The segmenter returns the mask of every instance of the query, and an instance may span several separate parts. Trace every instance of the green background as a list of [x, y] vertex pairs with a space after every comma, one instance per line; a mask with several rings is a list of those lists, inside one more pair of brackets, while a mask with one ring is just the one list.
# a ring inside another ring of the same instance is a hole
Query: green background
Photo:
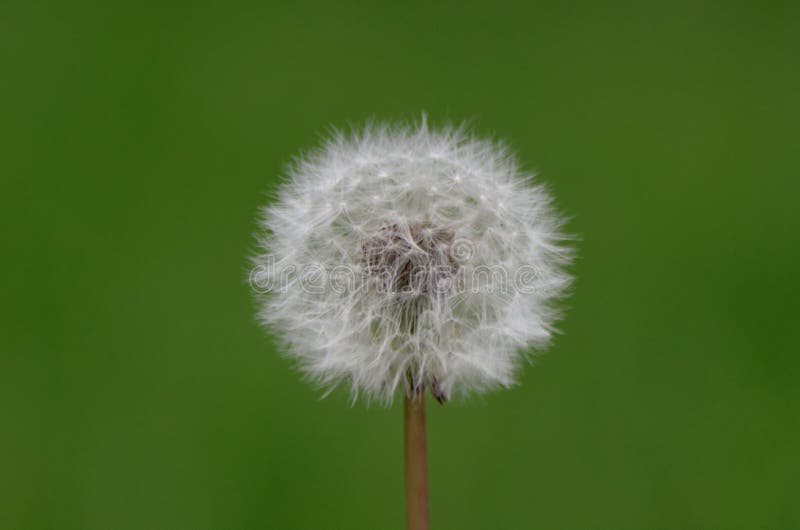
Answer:
[[424, 110], [435, 125], [468, 118], [477, 132], [505, 139], [551, 185], [581, 242], [571, 307], [554, 347], [523, 371], [521, 386], [462, 403], [428, 406], [431, 514], [434, 529], [800, 529], [800, 393], [798, 389], [798, 179], [800, 167], [800, 10], [797, 2], [531, 3], [370, 3], [364, 2], [180, 4], [29, 2], [11, 0], [0, 7], [0, 154], [2, 251], [0, 361], [0, 529], [398, 529], [403, 527], [402, 408], [350, 407], [343, 391], [326, 399], [304, 382], [253, 320], [254, 304], [245, 280], [258, 210], [292, 156], [316, 144], [329, 127], [360, 123], [365, 119], [417, 119]]

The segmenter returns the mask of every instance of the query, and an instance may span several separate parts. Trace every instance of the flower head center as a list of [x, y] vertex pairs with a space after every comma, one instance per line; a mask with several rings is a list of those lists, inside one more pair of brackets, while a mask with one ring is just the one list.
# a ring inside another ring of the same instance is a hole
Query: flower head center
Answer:
[[366, 274], [382, 292], [386, 293], [416, 297], [422, 295], [432, 298], [449, 290], [459, 269], [459, 264], [451, 252], [454, 235], [452, 229], [436, 226], [429, 222], [407, 224], [385, 224], [374, 237], [363, 244], [363, 265]]

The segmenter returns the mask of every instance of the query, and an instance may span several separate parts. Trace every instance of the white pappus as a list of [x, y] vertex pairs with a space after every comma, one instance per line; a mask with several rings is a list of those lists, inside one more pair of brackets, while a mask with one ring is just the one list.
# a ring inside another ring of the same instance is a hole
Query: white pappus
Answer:
[[253, 259], [253, 284], [258, 286], [259, 320], [283, 340], [287, 353], [309, 377], [330, 389], [345, 381], [356, 398], [361, 391], [368, 399], [390, 403], [399, 388], [408, 394], [428, 389], [440, 402], [455, 394], [480, 393], [495, 387], [512, 385], [519, 363], [535, 350], [548, 346], [560, 313], [554, 302], [563, 297], [572, 277], [565, 270], [573, 256], [548, 191], [519, 169], [516, 160], [502, 144], [473, 137], [464, 127], [431, 129], [424, 119], [420, 125], [369, 125], [351, 134], [335, 133], [323, 146], [297, 159], [260, 220], [259, 253]]

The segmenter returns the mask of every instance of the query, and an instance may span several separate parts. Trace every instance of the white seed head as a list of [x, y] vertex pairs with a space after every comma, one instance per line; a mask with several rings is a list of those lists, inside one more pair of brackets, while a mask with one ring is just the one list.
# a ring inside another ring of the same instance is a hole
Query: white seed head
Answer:
[[370, 399], [390, 403], [399, 387], [408, 394], [427, 389], [441, 402], [455, 393], [466, 394], [514, 384], [515, 370], [532, 349], [542, 350], [550, 341], [559, 312], [553, 303], [563, 296], [571, 277], [564, 271], [572, 256], [547, 190], [518, 168], [515, 160], [502, 145], [470, 136], [463, 128], [429, 129], [424, 119], [419, 126], [369, 126], [349, 136], [338, 132], [319, 149], [297, 160], [273, 202], [265, 208], [261, 221], [260, 254], [254, 258], [253, 284], [257, 287], [261, 321], [285, 342], [286, 351], [312, 379], [331, 389], [344, 380], [351, 388], [354, 400], [361, 391]]

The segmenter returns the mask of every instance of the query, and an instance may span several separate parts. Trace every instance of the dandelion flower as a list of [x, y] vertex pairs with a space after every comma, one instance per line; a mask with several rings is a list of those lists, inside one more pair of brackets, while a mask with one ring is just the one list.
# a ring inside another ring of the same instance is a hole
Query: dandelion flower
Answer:
[[502, 144], [473, 137], [463, 128], [430, 129], [424, 119], [418, 126], [372, 125], [350, 134], [335, 133], [322, 147], [295, 160], [274, 201], [265, 208], [261, 221], [261, 252], [255, 259], [254, 285], [266, 287], [259, 296], [261, 321], [285, 342], [286, 350], [309, 377], [330, 389], [343, 381], [355, 396], [390, 403], [399, 390], [408, 395], [427, 389], [441, 402], [456, 394], [478, 393], [513, 384], [521, 361], [550, 342], [559, 313], [555, 304], [571, 281], [565, 270], [572, 256], [547, 190], [519, 168], [515, 159]]
[[564, 271], [572, 256], [548, 192], [519, 169], [515, 160], [502, 145], [470, 136], [463, 127], [431, 130], [423, 119], [419, 126], [373, 125], [349, 135], [337, 133], [321, 147], [296, 161], [276, 198], [263, 212], [261, 246], [251, 278], [260, 293], [260, 320], [286, 342], [286, 350], [312, 379], [330, 388], [346, 381], [354, 395], [389, 403], [400, 389], [404, 395], [404, 423], [406, 520], [407, 530], [427, 530], [428, 518], [424, 390], [443, 403], [454, 393], [469, 394], [512, 384], [521, 361], [533, 349], [543, 349], [551, 339], [559, 313], [553, 303], [564, 294], [571, 277]]

